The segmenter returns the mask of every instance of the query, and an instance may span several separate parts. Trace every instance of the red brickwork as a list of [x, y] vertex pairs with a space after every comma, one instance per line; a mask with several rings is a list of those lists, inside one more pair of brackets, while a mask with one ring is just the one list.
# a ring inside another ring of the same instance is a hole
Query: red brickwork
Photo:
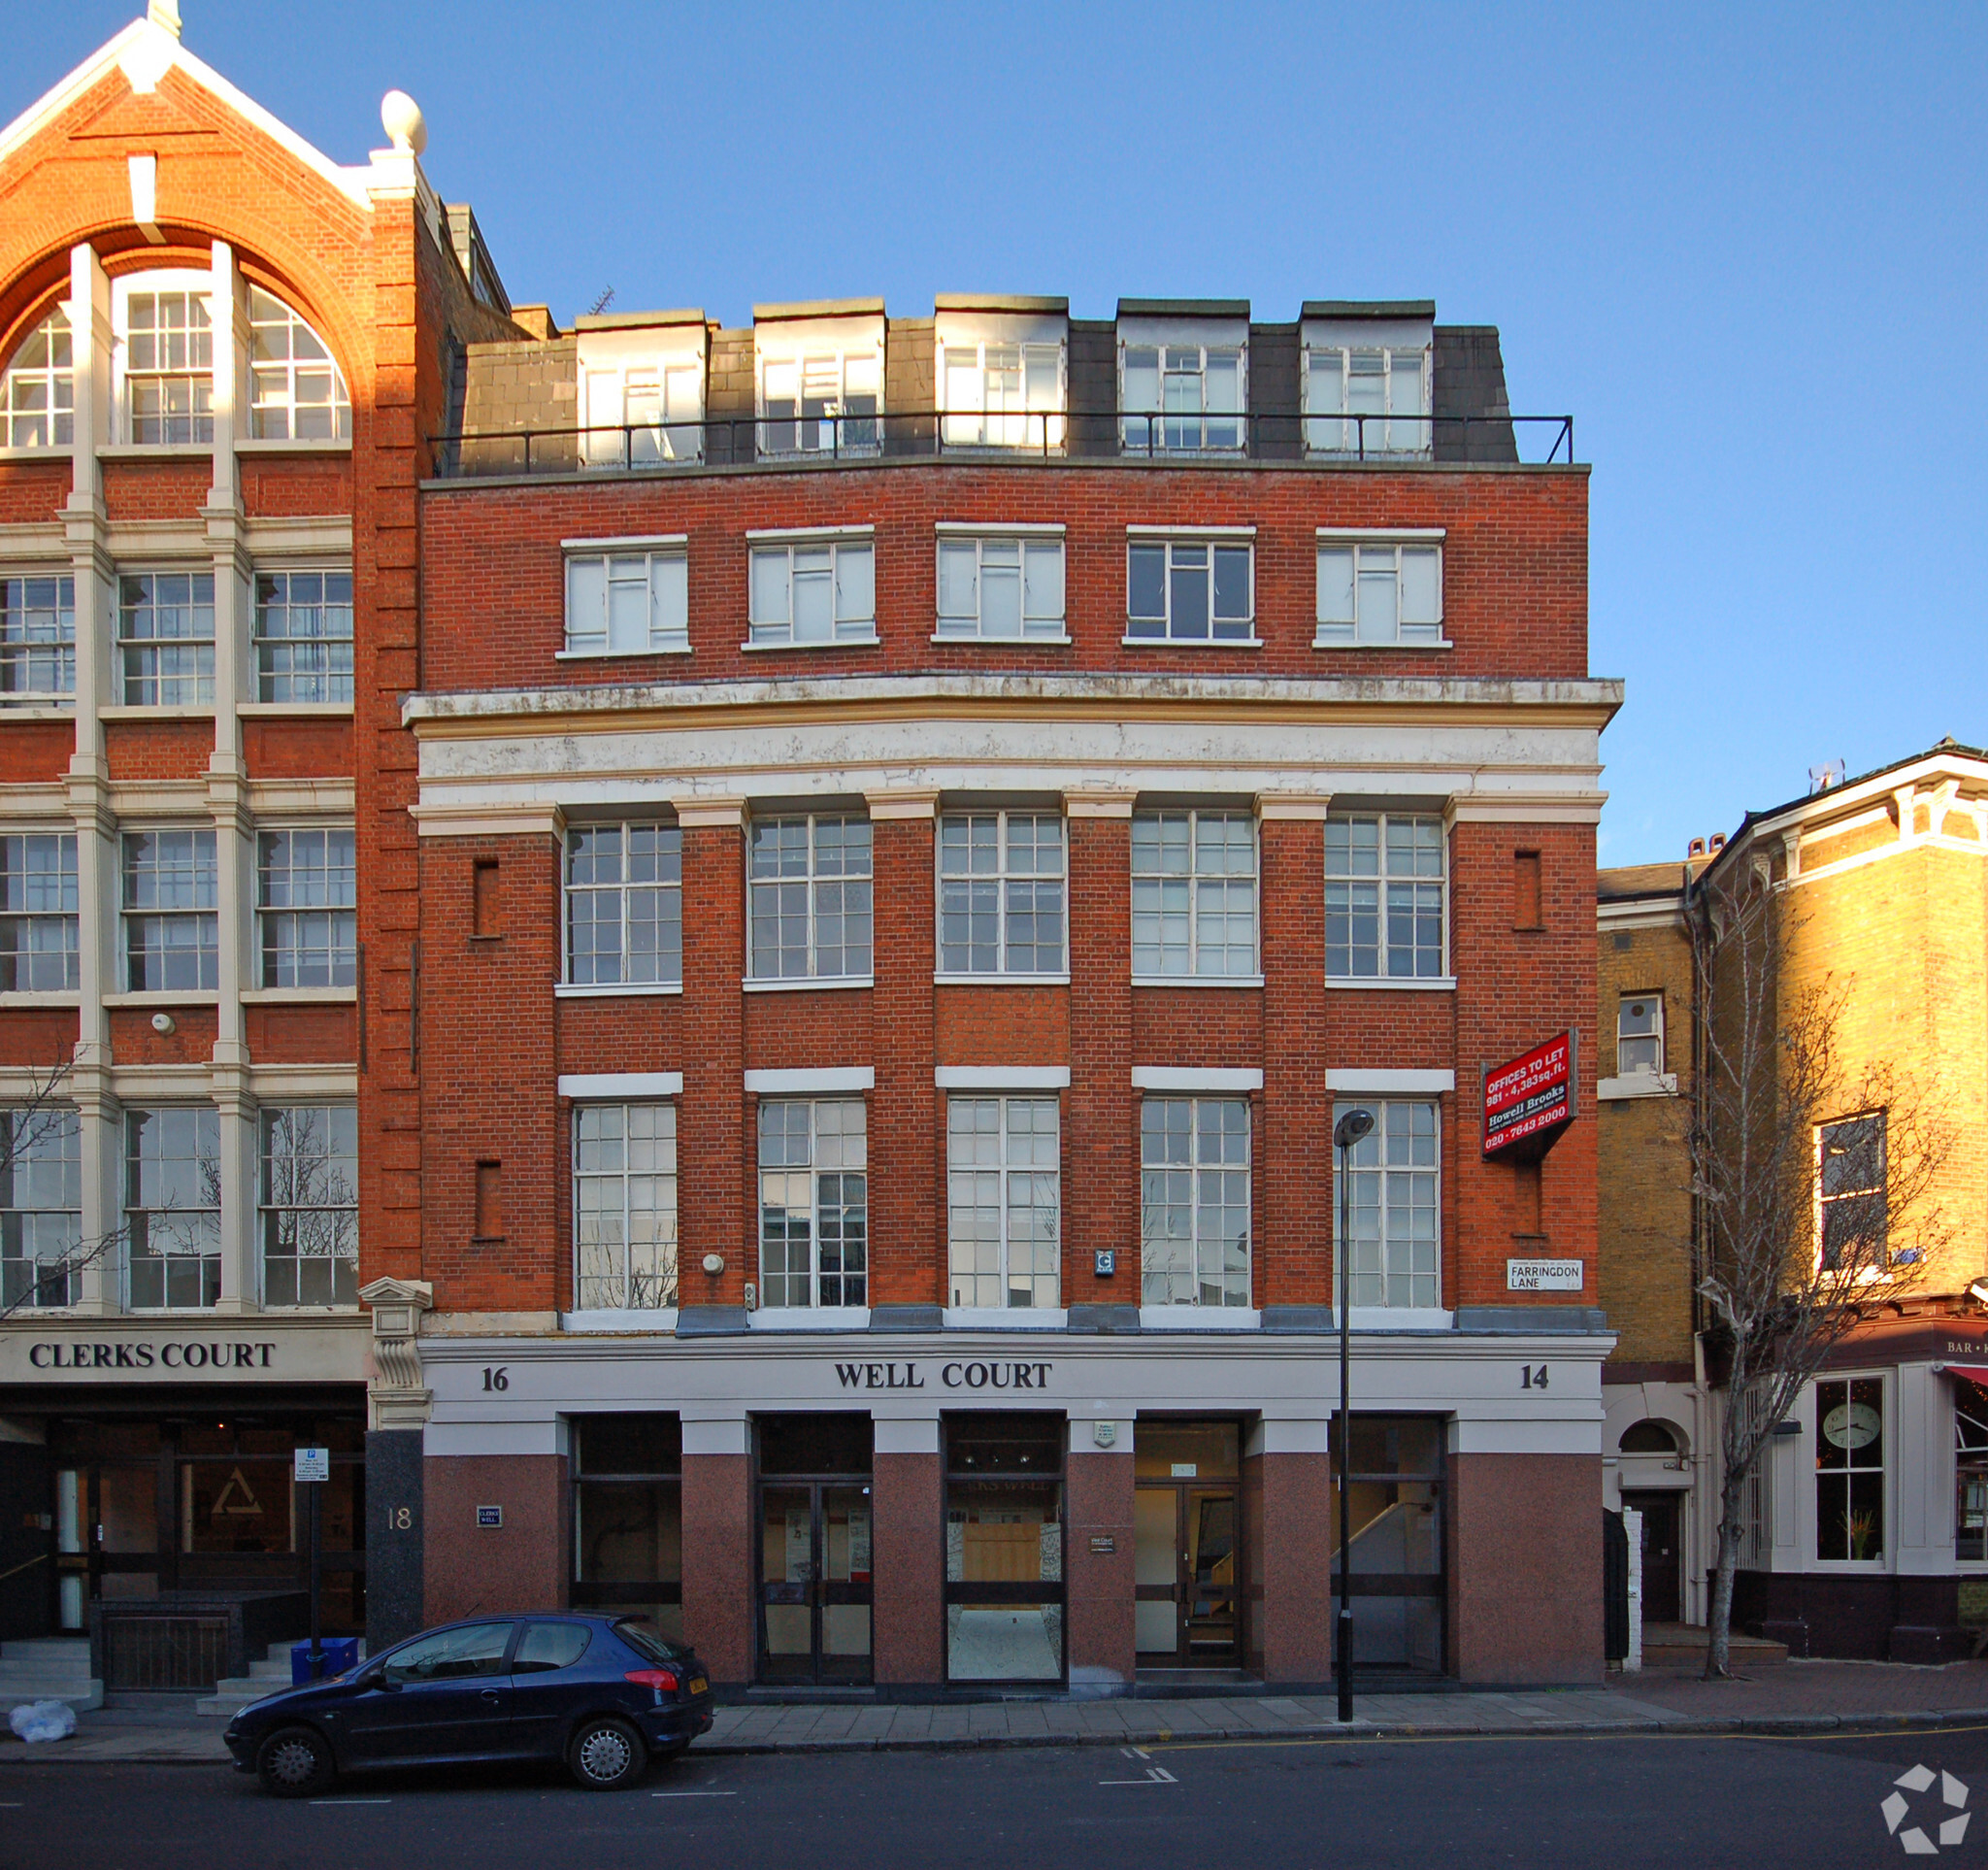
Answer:
[[212, 718], [178, 719], [109, 721], [104, 724], [105, 752], [111, 779], [121, 782], [204, 780], [215, 746], [215, 729]]
[[0, 722], [0, 782], [9, 785], [50, 785], [61, 783], [75, 750], [75, 727], [67, 721], [40, 720]]
[[349, 718], [248, 717], [243, 720], [242, 745], [245, 761], [251, 778], [267, 780], [348, 777], [353, 772], [352, 724]]
[[[1582, 474], [1325, 476], [1304, 471], [1177, 472], [1085, 464], [1024, 470], [917, 463], [901, 468], [593, 485], [447, 486], [429, 494], [424, 513], [422, 582], [431, 618], [480, 619], [477, 629], [436, 629], [424, 649], [426, 685], [445, 690], [705, 680], [819, 670], [819, 651], [740, 653], [746, 632], [747, 529], [867, 522], [876, 528], [879, 648], [835, 651], [838, 672], [989, 668], [989, 651], [931, 643], [936, 608], [935, 521], [1064, 523], [1070, 648], [1003, 644], [993, 667], [1305, 676], [1523, 676], [1576, 679], [1586, 676], [1586, 484]], [[1443, 526], [1446, 633], [1456, 645], [1436, 670], [1425, 652], [1315, 650], [1315, 530], [1318, 526]], [[1254, 524], [1259, 650], [1124, 647], [1127, 524]], [[589, 662], [583, 677], [553, 658], [563, 644], [562, 538], [687, 534], [691, 657]]]

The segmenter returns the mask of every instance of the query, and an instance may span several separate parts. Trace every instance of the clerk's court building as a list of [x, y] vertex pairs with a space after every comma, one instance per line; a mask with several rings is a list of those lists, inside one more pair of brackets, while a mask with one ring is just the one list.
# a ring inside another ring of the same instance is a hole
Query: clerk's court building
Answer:
[[[283, 1458], [321, 1423], [348, 1476], [347, 1616], [379, 1643], [433, 1620], [527, 1605], [629, 1607], [690, 1638], [725, 1684], [1109, 1693], [1190, 1680], [1318, 1684], [1331, 1675], [1339, 1197], [1350, 1215], [1355, 1662], [1394, 1681], [1585, 1682], [1601, 1673], [1601, 1365], [1612, 1343], [1594, 1287], [1595, 829], [1601, 736], [1621, 689], [1586, 672], [1586, 480], [1566, 426], [1512, 414], [1494, 329], [1440, 325], [1430, 303], [1312, 302], [1276, 323], [1241, 301], [1135, 301], [1086, 319], [1058, 298], [947, 295], [914, 318], [869, 300], [554, 320], [508, 298], [469, 213], [433, 194], [412, 106], [389, 99], [389, 149], [343, 169], [227, 88], [158, 17], [133, 27], [0, 139], [0, 183], [42, 205], [6, 222], [0, 339], [16, 430], [0, 462], [6, 983], [0, 1023], [17, 1109], [63, 1067], [10, 1182], [6, 1276], [30, 1298], [0, 1325], [0, 1478], [49, 1560], [0, 1586], [9, 1630], [84, 1626], [298, 1577]], [[1535, 1052], [1561, 1064], [1569, 1122], [1502, 1131], [1499, 1069]], [[1342, 1189], [1329, 1137], [1349, 1107], [1375, 1115]], [[257, 1537], [259, 1573], [202, 1555]]]

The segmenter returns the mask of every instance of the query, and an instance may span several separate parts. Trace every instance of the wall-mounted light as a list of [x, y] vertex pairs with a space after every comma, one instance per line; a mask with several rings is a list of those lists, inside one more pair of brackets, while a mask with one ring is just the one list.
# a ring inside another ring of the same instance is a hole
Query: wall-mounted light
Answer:
[[707, 1275], [715, 1277], [723, 1273], [725, 1266], [724, 1258], [716, 1252], [710, 1252], [703, 1257], [702, 1266]]
[[177, 1028], [177, 1023], [171, 1013], [159, 1012], [153, 1015], [150, 1022], [154, 1032], [164, 1037], [173, 1034]]

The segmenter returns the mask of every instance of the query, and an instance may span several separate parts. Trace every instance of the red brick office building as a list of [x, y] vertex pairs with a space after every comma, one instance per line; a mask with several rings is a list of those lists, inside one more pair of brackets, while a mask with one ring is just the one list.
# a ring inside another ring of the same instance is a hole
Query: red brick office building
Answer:
[[[867, 302], [758, 307], [747, 328], [684, 312], [551, 321], [507, 303], [467, 214], [435, 202], [412, 126], [341, 194], [288, 148], [212, 157], [228, 180], [175, 193], [183, 150], [143, 114], [179, 99], [248, 145], [253, 111], [176, 50], [150, 93], [131, 89], [116, 43], [96, 64], [105, 197], [17, 220], [0, 284], [10, 356], [79, 279], [157, 265], [139, 209], [214, 277], [222, 242], [251, 285], [289, 307], [343, 373], [350, 430], [300, 451], [229, 441], [220, 362], [202, 453], [116, 438], [117, 412], [152, 409], [114, 318], [94, 445], [26, 442], [0, 460], [12, 559], [85, 582], [164, 545], [116, 529], [127, 480], [189, 562], [228, 550], [238, 613], [214, 631], [223, 709], [53, 700], [0, 722], [7, 829], [61, 819], [100, 847], [81, 947], [142, 969], [201, 936], [151, 925], [156, 891], [205, 886], [115, 841], [149, 812], [220, 827], [216, 988], [144, 993], [84, 974], [66, 1001], [0, 993], [19, 1095], [48, 1020], [74, 1026], [83, 1239], [158, 1181], [149, 1111], [217, 1110], [221, 1146], [178, 1145], [215, 1199], [219, 1282], [153, 1293], [135, 1234], [0, 1331], [0, 1413], [50, 1486], [105, 1486], [81, 1453], [90, 1399], [208, 1407], [209, 1389], [116, 1384], [75, 1346], [319, 1332], [363, 1349], [369, 1433], [349, 1443], [365, 1615], [377, 1641], [426, 1620], [548, 1602], [639, 1608], [690, 1637], [724, 1683], [1119, 1693], [1151, 1679], [1320, 1683], [1331, 1673], [1337, 1113], [1375, 1114], [1351, 1165], [1355, 1660], [1375, 1670], [1489, 1682], [1586, 1681], [1601, 1671], [1600, 1366], [1610, 1343], [1593, 1286], [1594, 844], [1601, 733], [1621, 692], [1586, 673], [1586, 471], [1508, 411], [1496, 332], [1437, 324], [1432, 305], [1315, 303], [1279, 324], [1236, 302], [1127, 302], [1098, 320], [1048, 298], [943, 297], [924, 318]], [[1562, 1032], [1574, 1035], [1574, 1120], [1541, 1161], [1486, 1159], [1483, 1074]], [[333, 703], [321, 616], [286, 632], [275, 579], [330, 565], [336, 521], [348, 537], [350, 701]], [[279, 564], [251, 537], [265, 499], [324, 521], [318, 556]], [[143, 681], [152, 639], [110, 624], [76, 666]], [[294, 671], [304, 633], [313, 696], [270, 727], [256, 683]], [[0, 181], [40, 173], [18, 127], [0, 148]], [[222, 1454], [254, 1483], [272, 1451], [238, 1434]], [[137, 1570], [84, 1544], [90, 1580]], [[36, 137], [80, 135], [51, 103]]]

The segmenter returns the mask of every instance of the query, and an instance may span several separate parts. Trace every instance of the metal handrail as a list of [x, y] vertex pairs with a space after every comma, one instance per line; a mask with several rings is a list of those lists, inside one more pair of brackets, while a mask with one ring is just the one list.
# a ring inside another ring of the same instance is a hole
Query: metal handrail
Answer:
[[[483, 431], [429, 437], [438, 479], [596, 471], [665, 472], [746, 465], [787, 467], [815, 460], [841, 464], [908, 457], [1143, 459], [1356, 462], [1433, 459], [1438, 432], [1506, 431], [1516, 461], [1518, 433], [1551, 432], [1541, 465], [1574, 464], [1573, 417], [1497, 414], [1397, 416], [1369, 413], [1132, 413], [1117, 411], [929, 411], [751, 416]], [[1019, 423], [1020, 442], [947, 440], [948, 425], [969, 420], [992, 430]], [[1421, 428], [1427, 444], [1411, 449], [1386, 448], [1386, 423]], [[1317, 446], [1320, 429], [1352, 427], [1352, 446]], [[1169, 437], [1191, 423], [1205, 438], [1195, 447], [1171, 446]], [[827, 437], [827, 445], [798, 446], [808, 430]], [[1206, 440], [1209, 431], [1233, 431], [1235, 442]], [[1382, 425], [1371, 447], [1368, 424]], [[591, 438], [614, 438], [608, 447], [594, 447]], [[787, 435], [796, 446], [775, 446]]]

